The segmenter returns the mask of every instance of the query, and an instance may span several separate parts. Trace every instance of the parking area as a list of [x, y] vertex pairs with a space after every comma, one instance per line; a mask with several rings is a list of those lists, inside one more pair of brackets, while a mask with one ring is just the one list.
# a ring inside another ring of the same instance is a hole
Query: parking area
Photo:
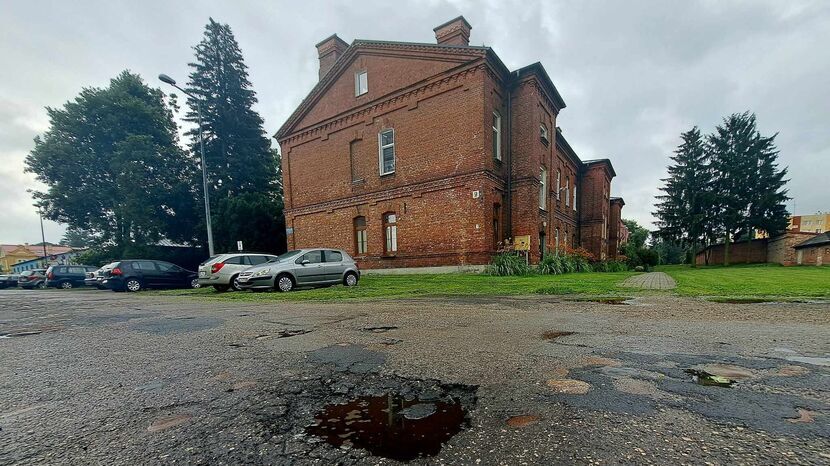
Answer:
[[399, 459], [427, 463], [484, 464], [557, 463], [830, 463], [830, 305], [823, 303], [716, 303], [694, 298], [647, 296], [626, 300], [583, 301], [562, 296], [418, 298], [353, 302], [235, 302], [141, 293], [103, 293], [92, 290], [46, 291], [0, 290], [0, 463], [103, 463], [316, 464], [391, 463]]

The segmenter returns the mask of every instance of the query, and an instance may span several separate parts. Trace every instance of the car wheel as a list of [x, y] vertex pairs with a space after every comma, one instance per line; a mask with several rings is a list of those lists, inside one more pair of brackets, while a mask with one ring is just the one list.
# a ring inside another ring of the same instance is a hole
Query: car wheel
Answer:
[[142, 287], [141, 283], [138, 279], [134, 278], [131, 278], [126, 281], [125, 285], [125, 289], [130, 292], [135, 292], [140, 291]]
[[45, 289], [46, 287], [45, 282], [40, 282], [34, 286], [38, 289]]
[[356, 274], [352, 272], [350, 272], [345, 275], [344, 280], [344, 285], [348, 287], [352, 287], [357, 285], [358, 281], [358, 278]]
[[190, 287], [194, 289], [197, 289], [201, 287], [201, 285], [198, 280], [198, 278], [193, 278], [190, 283]]
[[230, 288], [234, 291], [240, 291], [241, 287], [239, 286], [238, 275], [234, 275], [231, 279], [230, 282], [231, 283]]
[[294, 287], [294, 281], [291, 276], [286, 274], [282, 274], [277, 277], [276, 282], [276, 287], [278, 291], [283, 292], [287, 292], [291, 291]]
[[229, 287], [225, 285], [213, 285], [214, 289], [218, 292], [224, 292], [228, 291]]
[[69, 281], [65, 281], [60, 284], [60, 288], [65, 289], [71, 289], [73, 288], [73, 284]]

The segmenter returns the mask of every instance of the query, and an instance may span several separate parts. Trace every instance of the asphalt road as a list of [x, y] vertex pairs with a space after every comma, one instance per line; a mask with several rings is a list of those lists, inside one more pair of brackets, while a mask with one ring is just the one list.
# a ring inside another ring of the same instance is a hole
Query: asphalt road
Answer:
[[[238, 303], [86, 290], [62, 291], [0, 290], [0, 464], [245, 464], [393, 464], [387, 457], [427, 442], [426, 437], [404, 438], [415, 430], [444, 435], [433, 449], [414, 463], [472, 464], [643, 463], [676, 464], [830, 464], [830, 304], [718, 304], [696, 299], [649, 297], [618, 305], [571, 301], [564, 297], [420, 299], [355, 303]], [[382, 428], [331, 434], [328, 442], [308, 429], [319, 423], [374, 426], [379, 415]], [[731, 387], [701, 385], [694, 380], [702, 380], [729, 382]], [[338, 419], [338, 406], [351, 410]]]

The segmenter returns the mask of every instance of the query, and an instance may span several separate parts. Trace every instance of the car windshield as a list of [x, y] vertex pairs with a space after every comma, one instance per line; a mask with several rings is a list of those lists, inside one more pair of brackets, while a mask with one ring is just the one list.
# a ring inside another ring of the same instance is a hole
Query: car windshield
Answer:
[[282, 254], [278, 256], [274, 259], [269, 260], [268, 262], [279, 262], [290, 258], [294, 256], [295, 256], [301, 252], [300, 250], [293, 250]]

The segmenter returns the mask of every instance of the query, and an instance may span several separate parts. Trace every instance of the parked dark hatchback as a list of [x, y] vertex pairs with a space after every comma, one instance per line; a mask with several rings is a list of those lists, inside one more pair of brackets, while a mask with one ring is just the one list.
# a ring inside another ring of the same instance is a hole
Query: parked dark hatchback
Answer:
[[46, 269], [33, 269], [21, 272], [18, 282], [18, 286], [25, 289], [44, 288], [46, 280]]
[[171, 263], [157, 260], [123, 260], [110, 265], [113, 267], [103, 269], [103, 285], [114, 291], [128, 291], [133, 292], [148, 288], [199, 288], [197, 273], [183, 268]]
[[0, 289], [9, 288], [16, 288], [18, 285], [19, 275], [0, 275]]
[[84, 281], [86, 277], [86, 272], [94, 272], [98, 268], [84, 265], [55, 265], [48, 268], [46, 272], [46, 286], [56, 288], [69, 289], [77, 287], [81, 287], [85, 285]]

